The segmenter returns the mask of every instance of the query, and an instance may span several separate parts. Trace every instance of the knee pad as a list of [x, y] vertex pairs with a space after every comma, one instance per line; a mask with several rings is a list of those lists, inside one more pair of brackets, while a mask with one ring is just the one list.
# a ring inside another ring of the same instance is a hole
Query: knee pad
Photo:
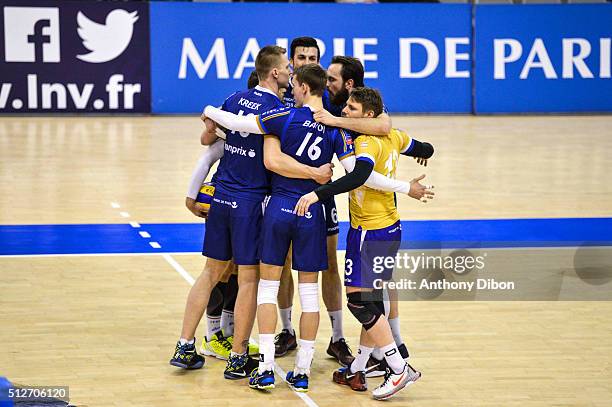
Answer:
[[383, 314], [384, 310], [384, 306], [381, 301], [372, 301], [362, 300], [361, 297], [362, 293], [356, 292], [347, 295], [348, 303], [348, 307], [351, 312], [362, 325], [367, 330], [371, 329]]
[[319, 306], [318, 283], [299, 283], [298, 286], [299, 293], [301, 304], [302, 312], [319, 312]]
[[221, 315], [222, 310], [223, 306], [223, 299], [222, 286], [226, 283], [218, 283], [212, 290], [208, 301], [206, 313], [210, 316], [217, 316]]
[[280, 285], [280, 281], [274, 280], [268, 280], [260, 279], [258, 286], [257, 301], [257, 305], [266, 304], [277, 304], [277, 298]]
[[229, 311], [233, 311], [234, 309], [236, 299], [237, 295], [238, 289], [237, 275], [232, 274], [229, 278], [227, 284], [224, 300], [223, 309]]
[[388, 289], [382, 289], [382, 296], [383, 300], [384, 312], [383, 312], [385, 316], [389, 316], [390, 310], [390, 298], [389, 294]]

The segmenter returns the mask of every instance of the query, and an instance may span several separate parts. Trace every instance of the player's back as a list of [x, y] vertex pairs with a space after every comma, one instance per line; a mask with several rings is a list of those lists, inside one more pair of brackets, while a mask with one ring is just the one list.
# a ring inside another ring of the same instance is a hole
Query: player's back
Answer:
[[[254, 195], [263, 197], [269, 190], [269, 175], [265, 168], [263, 161], [263, 138], [259, 135], [234, 131], [228, 131], [226, 137], [225, 150], [217, 171], [215, 178], [217, 190], [239, 196], [247, 196]], [[222, 107], [223, 110], [239, 115], [260, 114], [269, 110], [284, 106], [278, 98], [271, 90], [258, 86], [249, 90], [235, 93], [226, 99]]]
[[[265, 137], [279, 137], [282, 152], [291, 156], [299, 162], [312, 167], [317, 167], [330, 162], [335, 154], [341, 159], [348, 155], [352, 154], [351, 138], [344, 130], [328, 126], [315, 122], [312, 112], [308, 106], [298, 108], [285, 108], [266, 113], [260, 117], [260, 124], [265, 132], [270, 134]], [[313, 191], [320, 185], [313, 180], [309, 179], [297, 179], [289, 178], [273, 173], [271, 183], [272, 194], [295, 198], [299, 198], [303, 195]]]
[[[394, 193], [375, 190], [364, 185], [350, 192], [350, 208], [351, 224], [353, 228], [361, 227], [367, 230], [380, 229], [390, 226], [399, 220], [399, 215], [396, 207]], [[387, 136], [374, 136], [360, 135], [355, 140], [355, 150], [357, 157], [366, 157], [373, 161], [374, 166], [373, 170], [386, 176], [394, 178], [400, 153], [410, 145], [411, 139], [405, 132], [393, 128]]]

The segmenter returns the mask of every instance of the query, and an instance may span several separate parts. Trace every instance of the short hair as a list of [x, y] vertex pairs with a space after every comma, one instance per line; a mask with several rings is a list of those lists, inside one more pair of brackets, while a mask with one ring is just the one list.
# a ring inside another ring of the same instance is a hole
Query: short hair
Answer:
[[290, 46], [290, 58], [293, 59], [295, 55], [296, 47], [303, 47], [308, 48], [312, 47], [317, 49], [317, 60], [321, 59], [320, 58], [320, 49], [317, 42], [315, 38], [311, 37], [298, 37], [293, 39]]
[[255, 69], [259, 78], [265, 79], [273, 68], [277, 65], [281, 56], [286, 53], [286, 49], [279, 46], [273, 45], [269, 45], [262, 48], [259, 52], [256, 58], [255, 63]]
[[354, 87], [364, 87], [364, 68], [360, 60], [356, 58], [352, 57], [342, 56], [333, 56], [331, 63], [334, 64], [339, 64], [342, 66], [341, 71], [341, 75], [344, 83], [350, 79], [354, 80]]
[[327, 75], [326, 71], [318, 64], [307, 64], [297, 68], [294, 72], [294, 76], [300, 84], [306, 83], [309, 86], [311, 95], [322, 96], [326, 87]]
[[255, 87], [259, 84], [259, 79], [256, 71], [254, 70], [253, 70], [250, 75], [248, 79], [247, 84], [248, 89], [251, 89]]
[[363, 109], [364, 113], [371, 109], [374, 113], [374, 117], [379, 116], [383, 111], [383, 102], [380, 93], [377, 89], [366, 87], [358, 87], [352, 89], [349, 96], [351, 98], [356, 102], [361, 104]]

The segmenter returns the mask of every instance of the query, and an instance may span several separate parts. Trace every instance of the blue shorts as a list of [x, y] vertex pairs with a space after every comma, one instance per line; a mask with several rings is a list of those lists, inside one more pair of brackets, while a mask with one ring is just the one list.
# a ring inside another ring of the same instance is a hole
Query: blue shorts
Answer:
[[299, 271], [306, 271], [315, 272], [328, 269], [326, 236], [326, 228], [322, 205], [318, 203], [311, 205], [306, 215], [302, 217], [292, 214], [298, 199], [279, 196], [271, 196], [266, 206], [261, 235], [261, 262], [272, 265], [283, 266], [291, 243], [292, 245], [292, 268]]
[[401, 242], [401, 225], [399, 221], [386, 228], [374, 230], [365, 230], [350, 228], [347, 235], [347, 241], [345, 261], [344, 285], [349, 286], [367, 288], [374, 288], [374, 280], [388, 281], [392, 278], [394, 263], [390, 259], [395, 259]]
[[338, 216], [335, 201], [333, 196], [328, 201], [322, 202], [326, 224], [327, 236], [332, 236], [338, 234], [339, 232]]
[[259, 260], [258, 252], [263, 214], [263, 196], [260, 200], [255, 195], [252, 199], [233, 197], [215, 191], [208, 215], [202, 254], [210, 258], [223, 261], [234, 259], [235, 265], [259, 265]]

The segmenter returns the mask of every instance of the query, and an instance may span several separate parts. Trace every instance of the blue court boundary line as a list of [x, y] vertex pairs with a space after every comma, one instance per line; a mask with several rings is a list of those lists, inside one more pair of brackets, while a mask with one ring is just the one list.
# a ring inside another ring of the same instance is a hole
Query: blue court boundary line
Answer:
[[[126, 224], [66, 224], [44, 225], [0, 225], [0, 255], [89, 254], [110, 254], [141, 253], [145, 254], [166, 253], [192, 253], [201, 251], [205, 227], [204, 223], [159, 223], [141, 224], [138, 229]], [[402, 248], [409, 249], [448, 248], [501, 248], [548, 247], [612, 246], [612, 218], [550, 218], [544, 219], [432, 220], [402, 221]], [[346, 250], [345, 238], [349, 222], [340, 222], [339, 250]], [[158, 242], [161, 247], [157, 249], [149, 245], [151, 241]], [[140, 231], [147, 231], [151, 238], [140, 237]]]

